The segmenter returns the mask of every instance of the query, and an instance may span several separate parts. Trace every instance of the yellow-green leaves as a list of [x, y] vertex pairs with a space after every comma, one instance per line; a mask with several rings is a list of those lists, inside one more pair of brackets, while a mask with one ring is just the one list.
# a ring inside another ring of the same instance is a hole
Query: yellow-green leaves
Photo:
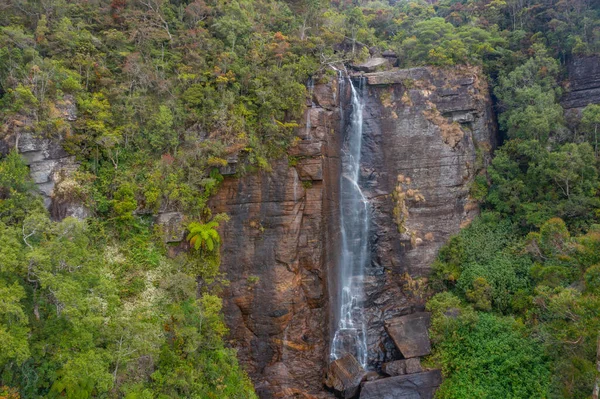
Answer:
[[220, 236], [217, 230], [218, 224], [217, 222], [212, 221], [205, 224], [194, 222], [190, 223], [188, 227], [189, 231], [187, 238], [194, 249], [203, 251], [212, 252], [218, 247], [221, 241]]

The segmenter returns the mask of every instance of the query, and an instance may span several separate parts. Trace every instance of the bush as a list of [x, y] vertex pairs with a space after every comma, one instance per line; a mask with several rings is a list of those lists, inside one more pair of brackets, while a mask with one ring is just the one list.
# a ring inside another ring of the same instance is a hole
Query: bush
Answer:
[[[470, 323], [456, 323], [454, 328], [444, 333], [444, 339], [436, 345], [433, 356], [440, 364], [445, 378], [436, 395], [440, 399], [505, 398], [547, 398], [549, 393], [550, 369], [548, 359], [544, 356], [540, 343], [524, 335], [522, 327], [509, 317], [500, 317], [480, 312], [475, 321]], [[435, 319], [435, 315], [433, 326], [439, 325]]]

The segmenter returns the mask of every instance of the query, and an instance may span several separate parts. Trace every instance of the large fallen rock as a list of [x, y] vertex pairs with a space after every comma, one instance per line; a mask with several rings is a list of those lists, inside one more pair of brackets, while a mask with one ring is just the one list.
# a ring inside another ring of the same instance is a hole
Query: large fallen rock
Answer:
[[382, 371], [387, 374], [391, 376], [395, 376], [408, 374], [412, 374], [422, 372], [422, 369], [419, 358], [412, 358], [410, 359], [405, 359], [384, 363], [382, 366]]
[[359, 71], [366, 72], [375, 72], [379, 69], [389, 66], [389, 61], [385, 58], [377, 57], [375, 58], [371, 58], [363, 64], [357, 65], [353, 65], [352, 68]]
[[408, 315], [390, 319], [385, 322], [385, 329], [394, 342], [396, 346], [405, 358], [411, 358], [428, 355], [431, 351], [430, 340], [428, 334], [428, 328], [430, 324], [430, 313], [426, 312], [416, 312]]
[[362, 380], [366, 373], [353, 355], [347, 355], [330, 363], [324, 384], [331, 389], [344, 399], [348, 399], [356, 397]]
[[360, 399], [429, 399], [433, 398], [435, 391], [442, 381], [440, 370], [433, 370], [425, 372], [387, 378], [364, 383], [360, 395]]

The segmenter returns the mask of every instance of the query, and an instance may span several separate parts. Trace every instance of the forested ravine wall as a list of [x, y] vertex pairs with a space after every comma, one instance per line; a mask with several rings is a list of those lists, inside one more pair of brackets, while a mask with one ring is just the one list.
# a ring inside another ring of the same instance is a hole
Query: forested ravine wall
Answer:
[[[342, 112], [350, 96], [339, 91], [351, 89], [334, 79], [315, 84], [307, 111], [305, 126], [298, 128], [298, 143], [290, 149], [287, 158], [276, 162], [270, 171], [237, 178], [227, 176], [218, 194], [210, 202], [212, 212], [227, 212], [232, 219], [222, 226], [222, 270], [231, 284], [224, 291], [224, 312], [230, 331], [230, 344], [238, 350], [238, 357], [255, 383], [257, 392], [261, 398], [328, 397], [323, 384], [329, 361], [331, 325], [330, 292], [336, 282], [332, 278], [339, 251], [340, 150], [347, 121]], [[394, 376], [392, 362], [425, 354], [420, 348], [398, 347], [398, 326], [408, 314], [410, 319], [428, 320], [423, 312], [427, 291], [427, 277], [437, 252], [450, 235], [469, 223], [479, 209], [470, 195], [471, 182], [488, 161], [495, 142], [496, 132], [487, 85], [477, 69], [459, 68], [443, 70], [432, 68], [416, 68], [363, 74], [367, 82], [364, 92], [364, 126], [360, 180], [371, 206], [370, 228], [371, 264], [365, 277], [364, 304], [368, 327], [368, 369]], [[394, 377], [366, 383], [361, 397], [375, 397], [392, 388]], [[426, 337], [404, 337], [408, 345], [429, 345]], [[418, 394], [427, 398], [433, 386]], [[422, 380], [430, 374], [416, 373]], [[369, 379], [378, 379], [374, 372]]]

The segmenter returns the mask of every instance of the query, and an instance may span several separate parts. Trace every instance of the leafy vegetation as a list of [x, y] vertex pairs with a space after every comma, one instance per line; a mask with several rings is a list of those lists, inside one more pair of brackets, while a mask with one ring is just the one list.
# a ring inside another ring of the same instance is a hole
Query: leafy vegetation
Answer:
[[[166, 248], [153, 235], [150, 225], [131, 216], [132, 208], [122, 207], [118, 223], [129, 223], [130, 233], [121, 232], [117, 240], [111, 233], [114, 223], [91, 219], [84, 223], [71, 217], [58, 222], [51, 221], [43, 206], [30, 206], [41, 201], [32, 194], [28, 180], [28, 169], [13, 151], [0, 165], [11, 178], [11, 187], [0, 203], [10, 205], [5, 222], [0, 223], [0, 238], [4, 244], [0, 247], [0, 335], [3, 341], [0, 359], [2, 383], [18, 388], [21, 397], [188, 397], [244, 398], [253, 396], [252, 386], [237, 364], [234, 351], [224, 347], [222, 339], [226, 329], [220, 313], [221, 301], [214, 293], [205, 292], [197, 298], [195, 278], [214, 279], [216, 270], [203, 270], [192, 266], [204, 260], [192, 253], [173, 259], [166, 258]], [[21, 217], [21, 206], [29, 206], [26, 216]]]
[[[238, 174], [265, 169], [294, 142], [294, 130], [306, 104], [305, 81], [332, 75], [331, 65], [365, 60], [373, 51], [394, 50], [400, 67], [474, 65], [482, 68], [492, 87], [504, 142], [485, 174], [477, 177], [472, 192], [486, 211], [441, 251], [432, 283], [441, 293], [432, 299], [434, 351], [431, 362], [442, 367], [446, 378], [438, 397], [589, 397], [593, 382], [600, 277], [598, 253], [598, 138], [600, 107], [592, 104], [584, 109], [577, 127], [568, 123], [560, 103], [566, 62], [574, 56], [600, 53], [600, 8], [595, 0], [549, 1], [482, 0], [399, 1], [249, 0], [147, 0], [47, 1], [13, 0], [0, 5], [0, 139], [16, 144], [26, 134], [60, 141], [81, 165], [54, 194], [63, 200], [77, 198], [92, 214], [85, 222], [69, 218], [53, 222], [39, 197], [34, 195], [28, 169], [15, 151], [4, 151], [0, 169], [0, 397], [250, 398], [252, 386], [221, 338], [227, 333], [220, 314], [219, 287], [226, 283], [219, 272], [218, 225], [227, 221], [225, 215], [212, 215], [206, 204], [224, 178], [220, 173], [230, 157], [239, 158]], [[172, 258], [152, 217], [162, 211], [182, 212], [192, 250]]]

